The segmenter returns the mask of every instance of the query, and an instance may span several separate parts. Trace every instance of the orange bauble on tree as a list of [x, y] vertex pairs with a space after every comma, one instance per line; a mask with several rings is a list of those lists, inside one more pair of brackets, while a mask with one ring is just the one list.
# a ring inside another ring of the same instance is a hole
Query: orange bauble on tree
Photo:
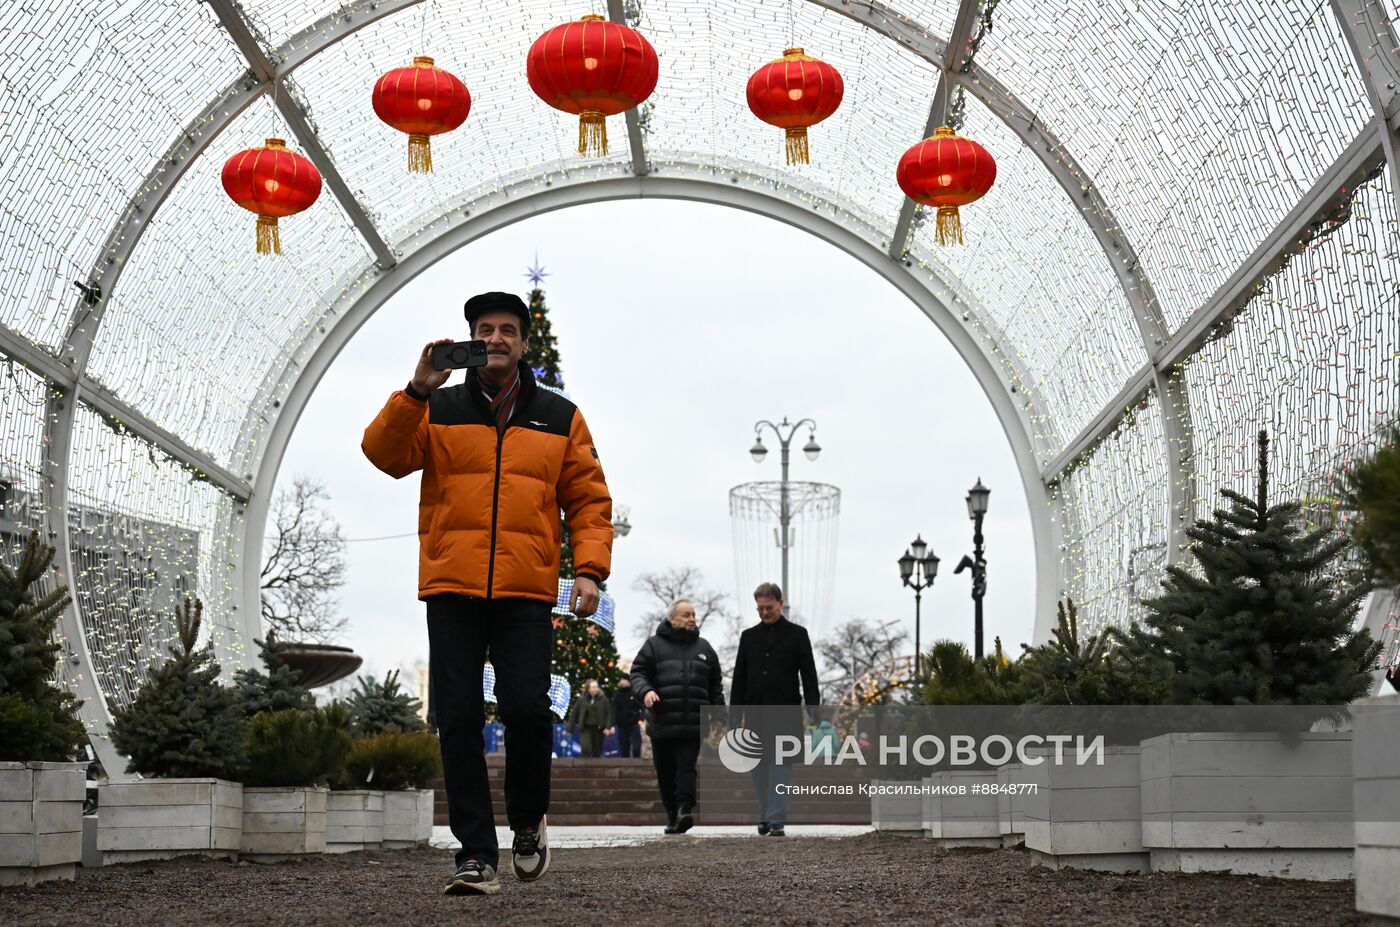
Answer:
[[897, 180], [904, 193], [922, 205], [937, 207], [937, 240], [940, 245], [963, 241], [959, 207], [972, 203], [987, 193], [995, 181], [997, 164], [984, 147], [972, 140], [959, 137], [950, 127], [942, 126], [937, 129], [933, 136], [911, 147], [900, 160], [897, 170]]
[[803, 48], [790, 48], [785, 51], [783, 57], [759, 68], [750, 78], [747, 85], [747, 99], [750, 109], [763, 121], [786, 130], [786, 160], [788, 164], [810, 163], [807, 129], [832, 115], [840, 105], [844, 91], [843, 81], [838, 71], [831, 65], [805, 54]]
[[580, 21], [567, 23], [547, 31], [532, 44], [527, 57], [527, 77], [533, 91], [549, 106], [580, 117], [578, 153], [606, 154], [608, 150], [605, 117], [620, 114], [641, 104], [656, 87], [659, 69], [656, 51], [638, 31], [591, 14]]
[[308, 158], [286, 149], [284, 139], [268, 138], [264, 146], [244, 150], [229, 158], [222, 170], [222, 184], [229, 197], [240, 206], [257, 214], [257, 253], [281, 253], [278, 219], [300, 212], [311, 206], [319, 196], [322, 188], [322, 177]]
[[470, 112], [471, 98], [465, 84], [454, 75], [435, 66], [432, 57], [418, 56], [411, 66], [394, 69], [383, 75], [375, 84], [372, 100], [375, 113], [385, 123], [409, 135], [408, 168], [410, 172], [432, 172], [430, 136], [451, 131], [462, 125]]

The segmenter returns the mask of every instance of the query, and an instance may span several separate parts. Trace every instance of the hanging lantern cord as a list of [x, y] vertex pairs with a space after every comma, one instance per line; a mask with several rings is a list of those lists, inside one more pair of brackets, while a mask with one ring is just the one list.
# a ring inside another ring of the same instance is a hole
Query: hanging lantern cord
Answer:
[[256, 253], [261, 254], [281, 254], [280, 239], [277, 217], [271, 216], [259, 215], [257, 219], [257, 236]]

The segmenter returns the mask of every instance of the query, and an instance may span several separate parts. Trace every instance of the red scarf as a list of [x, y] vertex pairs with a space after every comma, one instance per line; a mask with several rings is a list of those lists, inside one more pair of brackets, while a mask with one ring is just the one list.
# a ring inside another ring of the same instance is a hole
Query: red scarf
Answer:
[[493, 395], [491, 387], [482, 379], [478, 380], [482, 393], [489, 400], [491, 411], [496, 420], [498, 434], [503, 435], [514, 410], [520, 389], [520, 379], [518, 369], [509, 383]]

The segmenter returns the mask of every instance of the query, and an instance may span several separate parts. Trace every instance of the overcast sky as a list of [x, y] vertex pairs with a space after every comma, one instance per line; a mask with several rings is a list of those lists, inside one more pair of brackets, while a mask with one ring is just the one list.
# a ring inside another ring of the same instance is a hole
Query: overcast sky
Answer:
[[[359, 450], [363, 430], [391, 392], [407, 382], [423, 343], [437, 337], [467, 338], [461, 307], [466, 296], [491, 289], [528, 293], [524, 272], [538, 251], [567, 390], [583, 412], [595, 437], [615, 503], [629, 506], [633, 533], [616, 541], [609, 592], [617, 602], [619, 651], [630, 658], [642, 641], [632, 630], [638, 615], [654, 606], [632, 587], [638, 574], [686, 564], [701, 569], [711, 585], [736, 596], [728, 491], [735, 483], [778, 478], [777, 453], [758, 465], [749, 458], [755, 420], [812, 417], [824, 452], [814, 464], [795, 451], [792, 478], [833, 483], [843, 492], [831, 617], [902, 620], [913, 638], [914, 596], [901, 585], [895, 561], [918, 532], [944, 561], [936, 586], [923, 597], [923, 641], [946, 636], [972, 643], [969, 576], [951, 570], [972, 543], [963, 496], [979, 476], [992, 491], [986, 528], [989, 588], [985, 604], [987, 648], [998, 633], [1014, 653], [1034, 630], [1034, 557], [1027, 507], [1008, 444], [987, 399], [955, 351], [916, 307], [860, 262], [804, 232], [762, 217], [719, 206], [665, 201], [628, 201], [571, 208], [515, 224], [457, 252], [405, 287], [362, 328], [330, 368], [297, 426], [279, 475], [279, 487], [301, 473], [322, 480], [350, 544], [341, 608], [350, 623], [343, 641], [362, 655], [367, 673], [409, 666], [428, 655], [422, 604], [416, 600], [417, 539], [360, 540], [415, 532], [419, 476], [396, 481], [372, 467]], [[752, 600], [730, 602], [751, 615]]]

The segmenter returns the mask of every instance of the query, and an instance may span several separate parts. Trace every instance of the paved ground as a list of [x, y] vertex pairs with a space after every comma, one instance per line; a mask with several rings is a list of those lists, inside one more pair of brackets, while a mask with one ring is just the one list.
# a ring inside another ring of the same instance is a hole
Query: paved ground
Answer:
[[119, 866], [80, 872], [78, 881], [0, 891], [0, 923], [9, 927], [35, 925], [125, 927], [288, 925], [315, 927], [392, 924], [515, 925], [526, 927], [684, 924], [688, 927], [814, 927], [866, 925], [1134, 925], [1161, 924], [1241, 925], [1359, 925], [1366, 922], [1354, 913], [1352, 883], [1308, 883], [1248, 877], [1157, 874], [1140, 876], [1050, 871], [1033, 866], [1019, 850], [940, 852], [931, 841], [865, 833], [857, 836], [772, 838], [716, 836], [671, 838], [633, 846], [562, 850], [542, 882], [526, 886], [505, 878], [498, 897], [444, 897], [439, 892], [449, 869], [450, 853], [437, 849], [317, 857], [296, 863], [258, 865], [189, 860]]
[[[659, 823], [653, 827], [614, 826], [610, 827], [549, 827], [549, 839], [554, 847], [578, 849], [637, 846], [663, 840], [674, 840], [663, 833], [663, 825]], [[786, 829], [792, 837], [849, 837], [872, 831], [871, 825], [791, 825]], [[757, 836], [754, 827], [743, 825], [730, 826], [695, 826], [686, 836], [694, 838], [735, 837]], [[432, 846], [447, 849], [455, 849], [460, 845], [445, 826], [434, 827]], [[508, 827], [497, 827], [497, 839], [501, 846], [509, 846], [513, 835]]]

